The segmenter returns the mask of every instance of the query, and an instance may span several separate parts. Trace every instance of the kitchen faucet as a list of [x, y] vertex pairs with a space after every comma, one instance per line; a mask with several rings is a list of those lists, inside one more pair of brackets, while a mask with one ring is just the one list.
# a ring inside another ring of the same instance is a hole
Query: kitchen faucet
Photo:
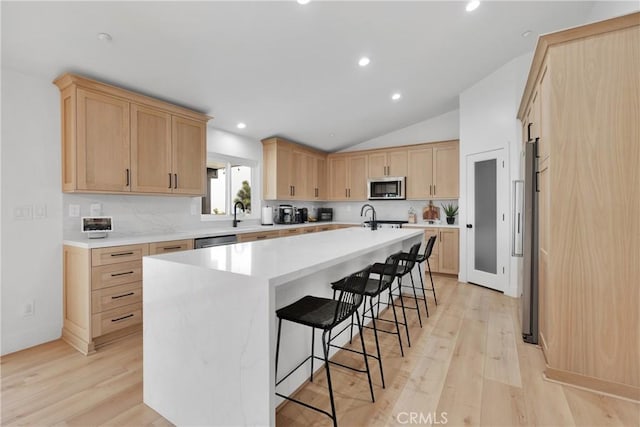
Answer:
[[233, 210], [233, 227], [237, 227], [237, 224], [242, 221], [241, 220], [237, 220], [236, 218], [237, 208], [237, 207], [239, 204], [243, 212], [245, 212], [245, 207], [241, 201], [237, 201], [234, 205]]
[[361, 217], [365, 215], [365, 213], [370, 209], [372, 213], [372, 217], [370, 223], [372, 232], [373, 231], [377, 230], [376, 213], [375, 209], [372, 205], [368, 204], [364, 204], [361, 209], [360, 215]]

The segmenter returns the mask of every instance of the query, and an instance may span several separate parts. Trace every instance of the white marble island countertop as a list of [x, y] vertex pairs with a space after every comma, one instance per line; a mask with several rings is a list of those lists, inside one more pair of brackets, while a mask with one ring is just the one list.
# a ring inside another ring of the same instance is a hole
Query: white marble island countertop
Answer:
[[[373, 231], [363, 228], [346, 228], [319, 233], [304, 234], [263, 241], [256, 241], [153, 256], [143, 257], [143, 368], [144, 402], [175, 425], [249, 425], [274, 426], [276, 405], [274, 360], [276, 329], [276, 310], [306, 295], [332, 298], [331, 283], [375, 262], [383, 262], [388, 255], [401, 250], [408, 251], [411, 245], [422, 241], [424, 233], [422, 229], [384, 229]], [[312, 337], [308, 328], [287, 325], [282, 332], [282, 344], [279, 361], [279, 372], [286, 372], [301, 362], [308, 354]], [[308, 371], [301, 369], [279, 384], [278, 393], [292, 394], [307, 379]], [[350, 338], [347, 334], [337, 339], [336, 344], [341, 345]], [[320, 348], [320, 334], [316, 334], [316, 348]]]
[[246, 276], [255, 277], [268, 280], [270, 284], [277, 285], [351, 259], [359, 257], [368, 252], [373, 252], [380, 248], [414, 237], [422, 237], [422, 232], [415, 229], [383, 229], [372, 231], [367, 228], [352, 227], [338, 230], [259, 241], [240, 243], [203, 249], [196, 251], [185, 251], [153, 256], [155, 258], [182, 264]]

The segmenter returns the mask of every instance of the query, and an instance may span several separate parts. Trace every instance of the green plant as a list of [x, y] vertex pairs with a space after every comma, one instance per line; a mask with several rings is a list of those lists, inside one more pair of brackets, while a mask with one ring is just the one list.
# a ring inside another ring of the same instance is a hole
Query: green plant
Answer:
[[441, 205], [447, 217], [454, 217], [457, 215], [458, 211], [458, 206], [453, 204], [448, 204], [444, 205]]

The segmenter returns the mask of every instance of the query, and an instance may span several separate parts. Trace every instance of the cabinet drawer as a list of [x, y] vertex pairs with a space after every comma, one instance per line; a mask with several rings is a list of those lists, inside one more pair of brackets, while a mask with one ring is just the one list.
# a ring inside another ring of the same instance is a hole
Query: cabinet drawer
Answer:
[[306, 227], [302, 229], [304, 234], [310, 233], [314, 233], [314, 232], [318, 231], [316, 227]]
[[294, 235], [302, 234], [303, 230], [302, 228], [291, 228], [293, 229], [280, 230], [279, 232], [279, 236], [283, 237], [287, 236]]
[[91, 270], [91, 277], [92, 290], [100, 289], [127, 283], [138, 282], [142, 281], [142, 261], [135, 261], [123, 263], [93, 267]]
[[121, 329], [137, 324], [142, 323], [142, 303], [135, 303], [93, 315], [92, 318], [92, 336], [93, 338]]
[[189, 250], [193, 249], [193, 239], [188, 239], [186, 240], [181, 240], [161, 242], [149, 243], [149, 254], [151, 255], [167, 253], [172, 252]]
[[130, 304], [142, 302], [142, 283], [140, 282], [131, 283], [92, 291], [92, 314], [96, 314], [105, 311], [124, 306]]
[[279, 234], [276, 230], [271, 232], [263, 232], [249, 233], [245, 233], [238, 235], [238, 242], [247, 242], [259, 240], [264, 240], [279, 237]]
[[335, 229], [333, 225], [326, 225], [324, 226], [318, 226], [316, 227], [316, 231], [321, 232], [325, 231], [329, 231]]
[[144, 256], [149, 254], [149, 244], [141, 244], [139, 245], [130, 245], [96, 249], [92, 249], [92, 266], [99, 266], [125, 262], [139, 260]]

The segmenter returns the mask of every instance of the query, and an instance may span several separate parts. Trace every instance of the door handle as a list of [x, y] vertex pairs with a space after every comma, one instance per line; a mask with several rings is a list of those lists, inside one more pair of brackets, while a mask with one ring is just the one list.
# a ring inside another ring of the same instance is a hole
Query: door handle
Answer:
[[470, 229], [473, 228], [472, 224], [466, 224], [466, 228]]

